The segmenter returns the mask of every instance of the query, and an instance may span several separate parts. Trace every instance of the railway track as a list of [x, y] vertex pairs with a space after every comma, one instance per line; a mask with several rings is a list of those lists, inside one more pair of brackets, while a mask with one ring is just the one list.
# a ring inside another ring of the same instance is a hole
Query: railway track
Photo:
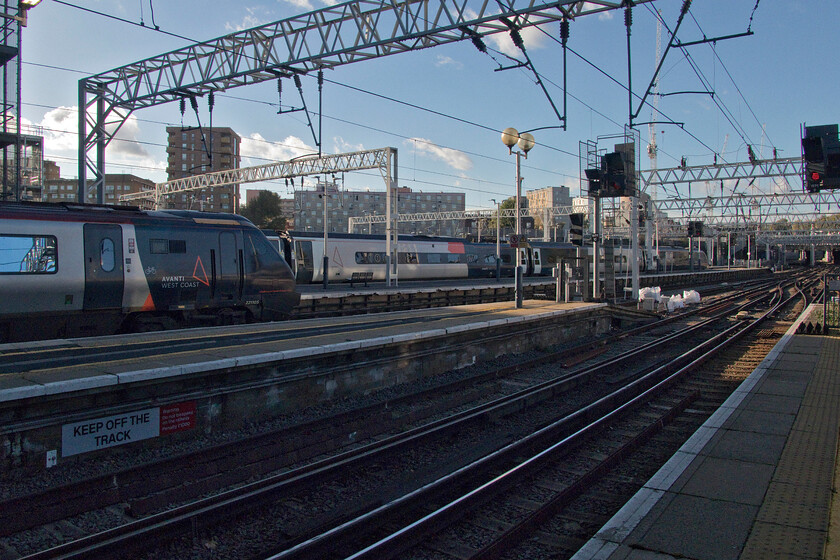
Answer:
[[[687, 381], [665, 389], [638, 412], [616, 420], [622, 409], [633, 405], [631, 400], [595, 419], [583, 429], [551, 446], [531, 455], [489, 481], [443, 504], [437, 504], [421, 518], [356, 551], [351, 544], [334, 557], [359, 559], [374, 558], [448, 558], [471, 559], [508, 558], [569, 558], [655, 472], [758, 364], [770, 350], [781, 333], [781, 329], [763, 329], [746, 340], [756, 327], [781, 307], [781, 301], [746, 328], [733, 327], [733, 336], [722, 337], [721, 343], [666, 379], [676, 381], [677, 376], [693, 374]], [[303, 557], [317, 547], [317, 539], [271, 556], [272, 560]], [[722, 351], [738, 356], [735, 368], [720, 370], [732, 358], [721, 355]], [[340, 548], [339, 532], [332, 533], [332, 548]], [[666, 433], [666, 428], [678, 422], [682, 424]], [[665, 387], [662, 381], [653, 388]]]
[[[426, 409], [424, 413], [402, 414], [404, 418], [410, 418], [415, 422], [427, 422], [420, 432], [400, 437], [401, 442], [383, 435], [389, 431], [399, 430], [394, 421], [389, 424], [379, 434], [372, 432], [365, 434], [370, 438], [382, 438], [382, 442], [377, 445], [381, 451], [374, 452], [366, 446], [339, 456], [338, 460], [329, 458], [263, 481], [244, 486], [239, 490], [227, 492], [213, 499], [219, 506], [213, 506], [217, 513], [210, 513], [211, 507], [207, 501], [198, 502], [155, 515], [100, 535], [87, 537], [61, 547], [52, 549], [31, 557], [82, 557], [93, 553], [98, 557], [107, 557], [109, 548], [116, 546], [110, 554], [120, 556], [133, 545], [142, 550], [150, 539], [162, 539], [162, 537], [150, 537], [152, 530], [163, 531], [168, 538], [181, 527], [189, 534], [194, 534], [196, 527], [212, 523], [214, 518], [227, 519], [242, 507], [243, 511], [254, 507], [252, 500], [259, 499], [263, 504], [271, 502], [277, 494], [288, 496], [289, 488], [294, 487], [297, 492], [307, 485], [314, 486], [326, 483], [317, 481], [317, 477], [331, 469], [334, 481], [337, 472], [349, 473], [351, 469], [365, 470], [372, 463], [392, 460], [381, 458], [400, 453], [411, 454], [413, 448], [425, 439], [444, 438], [454, 438], [453, 426], [458, 424], [457, 430], [469, 433], [472, 429], [472, 437], [481, 440], [480, 433], [488, 423], [498, 422], [500, 418], [506, 418], [536, 402], [550, 401], [558, 395], [564, 395], [573, 387], [578, 387], [586, 383], [583, 374], [565, 375], [564, 388], [544, 388], [540, 390], [504, 397], [510, 401], [503, 405], [496, 403], [485, 405], [485, 410], [471, 410], [459, 419], [452, 417], [436, 422], [425, 421], [430, 417], [443, 414], [447, 407], [462, 405], [469, 402], [467, 386], [479, 382], [471, 380], [452, 390], [449, 395], [460, 395], [458, 399], [450, 396], [448, 404], [443, 404], [447, 399]], [[156, 497], [140, 497], [129, 499], [133, 513], [154, 510], [170, 497], [166, 492], [161, 491]], [[512, 385], [516, 383], [516, 375], [529, 368], [529, 364], [516, 364], [509, 367], [507, 373], [492, 372], [486, 375], [486, 384], [501, 379]], [[281, 547], [297, 541], [303, 542], [305, 537], [318, 529], [303, 529], [303, 523], [297, 523], [298, 529], [278, 538]], [[358, 416], [348, 415], [348, 421], [335, 431], [344, 433], [355, 422], [362, 425], [359, 419], [369, 415], [371, 411], [358, 411]], [[602, 341], [588, 348], [577, 348], [571, 353], [578, 356], [583, 352], [599, 353], [607, 344]], [[400, 403], [389, 403], [388, 415], [380, 410], [373, 423], [384, 423], [385, 418], [399, 408]], [[590, 379], [599, 376], [602, 381], [606, 370], [614, 366], [601, 364], [601, 369], [588, 372]], [[324, 515], [320, 525], [336, 524], [326, 519], [331, 517], [344, 518], [348, 513]], [[491, 442], [489, 437], [483, 444], [488, 447], [498, 445], [498, 441]], [[420, 399], [431, 399], [431, 393], [440, 393], [438, 387]], [[189, 491], [180, 490], [182, 499], [198, 488], [194, 488]], [[199, 540], [206, 543], [217, 542], [213, 536]], [[295, 497], [299, 504], [307, 504], [307, 498]], [[554, 357], [552, 361], [573, 360], [567, 357]], [[310, 426], [300, 433], [314, 432]], [[411, 405], [407, 400], [405, 406], [417, 408], [417, 404]], [[360, 511], [371, 507], [358, 505]], [[408, 483], [404, 481], [395, 485], [404, 486]], [[208, 545], [204, 547], [215, 549], [216, 545]], [[473, 428], [463, 428], [471, 422]], [[695, 331], [706, 328], [694, 326]], [[306, 509], [307, 505], [300, 505], [299, 509]], [[107, 544], [94, 543], [97, 539]], [[537, 359], [546, 362], [545, 356]], [[317, 441], [329, 441], [329, 437]], [[123, 501], [125, 494], [117, 499]], [[482, 390], [473, 390], [477, 395]], [[430, 435], [430, 428], [436, 435]], [[418, 402], [415, 394], [413, 402]], [[478, 445], [476, 453], [482, 448]], [[206, 486], [198, 483], [197, 487]], [[270, 508], [273, 506], [256, 506]]]

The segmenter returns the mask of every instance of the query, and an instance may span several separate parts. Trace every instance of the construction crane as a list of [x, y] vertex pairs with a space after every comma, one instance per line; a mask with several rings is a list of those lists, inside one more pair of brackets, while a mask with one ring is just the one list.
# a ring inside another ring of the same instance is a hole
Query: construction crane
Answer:
[[[651, 169], [655, 172], [657, 168], [657, 153], [658, 149], [656, 141], [656, 121], [659, 99], [659, 77], [657, 73], [654, 81], [653, 92], [653, 101], [651, 113], [651, 121], [649, 125], [649, 143], [647, 149], [650, 160]], [[653, 253], [658, 261], [659, 255], [659, 248], [658, 223], [655, 203], [658, 197], [658, 189], [655, 183], [652, 190], [649, 194], [651, 199], [650, 205], [653, 211], [653, 216], [649, 216], [653, 221], [656, 229], [655, 236], [655, 251], [652, 253], [648, 251], [649, 256], [648, 269], [653, 266]], [[657, 10], [657, 19], [655, 65], [658, 66], [661, 55], [661, 10]], [[646, 246], [650, 247], [651, 228], [648, 224], [646, 228]], [[650, 224], [650, 219], [645, 222]]]

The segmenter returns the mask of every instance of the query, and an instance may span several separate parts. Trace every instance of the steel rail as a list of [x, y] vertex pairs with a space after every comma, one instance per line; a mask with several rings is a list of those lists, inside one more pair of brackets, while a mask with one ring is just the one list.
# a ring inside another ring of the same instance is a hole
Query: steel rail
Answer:
[[[345, 560], [383, 560], [394, 557], [420, 542], [424, 537], [438, 531], [452, 522], [461, 519], [466, 512], [484, 503], [542, 467], [545, 462], [579, 444], [584, 439], [612, 424], [617, 418], [647, 401], [751, 332], [786, 302], [782, 296], [781, 290], [771, 295], [775, 303], [772, 307], [758, 318], [749, 323], [739, 322], [688, 353], [693, 356], [690, 362], [674, 371], [668, 373], [654, 384], [574, 433], [529, 458], [484, 484], [428, 514], [421, 519], [399, 530], [356, 553], [349, 556]], [[498, 541], [469, 557], [472, 560], [495, 558], [507, 547], [522, 537], [530, 526], [539, 521], [547, 512], [538, 510], [525, 522], [525, 526], [514, 526]], [[659, 377], [671, 368], [664, 366], [586, 407], [591, 410], [603, 402], [611, 401], [614, 395], [626, 393], [637, 385]], [[269, 560], [286, 560], [289, 556], [283, 554], [272, 556]], [[551, 508], [559, 507], [559, 502], [550, 503]]]
[[[543, 383], [514, 394], [415, 429], [316, 463], [201, 500], [100, 533], [25, 557], [30, 560], [45, 558], [68, 559], [95, 555], [100, 558], [119, 557], [135, 547], [141, 549], [163, 537], [149, 535], [170, 535], [183, 531], [193, 531], [197, 526], [234, 515], [272, 499], [275, 495], [287, 492], [290, 488], [308, 484], [315, 476], [350, 468], [371, 456], [399, 449], [469, 421], [500, 413], [503, 407], [518, 406], [510, 403], [531, 400], [539, 393], [560, 391], [559, 384], [569, 385], [580, 382], [586, 373], [597, 370], [593, 368], [562, 379]], [[676, 333], [660, 342], [666, 342], [681, 334]], [[628, 355], [638, 355], [638, 350], [631, 350]], [[689, 329], [700, 328], [695, 325]]]

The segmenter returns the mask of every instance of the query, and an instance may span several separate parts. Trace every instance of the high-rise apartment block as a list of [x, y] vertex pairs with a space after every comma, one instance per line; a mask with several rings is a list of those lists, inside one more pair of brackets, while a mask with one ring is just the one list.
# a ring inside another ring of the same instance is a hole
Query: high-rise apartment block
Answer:
[[[218, 127], [200, 129], [196, 128], [167, 127], [168, 142], [167, 147], [168, 162], [167, 167], [167, 176], [170, 181], [204, 173], [240, 168], [240, 151], [241, 137], [230, 128]], [[239, 184], [230, 185], [172, 194], [167, 197], [165, 204], [169, 208], [235, 213], [239, 207]]]

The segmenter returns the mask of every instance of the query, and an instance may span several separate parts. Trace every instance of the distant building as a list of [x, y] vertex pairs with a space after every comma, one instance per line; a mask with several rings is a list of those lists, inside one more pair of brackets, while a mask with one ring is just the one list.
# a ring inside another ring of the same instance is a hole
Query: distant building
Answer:
[[56, 180], [60, 178], [60, 168], [55, 162], [48, 160], [44, 160], [44, 177], [45, 181], [52, 180]]
[[[218, 127], [199, 129], [195, 128], [183, 129], [179, 127], [167, 127], [168, 142], [167, 147], [167, 175], [169, 181], [209, 172], [233, 169], [239, 169], [241, 157], [240, 152], [241, 137], [230, 128]], [[177, 193], [166, 197], [165, 205], [169, 208], [237, 213], [239, 204], [239, 184]], [[202, 130], [205, 135], [202, 142]]]
[[[546, 209], [557, 207], [567, 207], [572, 205], [572, 201], [568, 187], [560, 186], [527, 191], [527, 205], [534, 219], [534, 227], [538, 230], [543, 229], [543, 240], [564, 241], [569, 228], [569, 220], [567, 215], [558, 216], [546, 213]], [[547, 227], [543, 227], [547, 219]]]
[[[324, 231], [324, 192], [327, 196], [327, 232], [347, 232], [349, 218], [371, 215], [385, 215], [387, 198], [385, 191], [340, 191], [331, 183], [320, 183], [313, 189], [296, 191], [294, 199], [295, 229], [306, 231]], [[403, 186], [396, 191], [398, 214], [405, 214], [465, 211], [465, 194], [452, 192], [414, 192]], [[450, 236], [463, 236], [465, 232], [464, 220], [432, 220], [434, 221], [400, 222], [398, 227], [401, 234], [420, 234]], [[359, 227], [353, 233], [368, 233], [385, 234], [385, 223], [378, 223]]]
[[[131, 174], [106, 174], [104, 180], [104, 204], [115, 205], [120, 204], [119, 199], [121, 195], [136, 193], [147, 190], [154, 189], [155, 183], [148, 179], [141, 178]], [[46, 202], [77, 202], [78, 196], [78, 179], [63, 179], [55, 176], [60, 173], [60, 168], [52, 162], [48, 162], [55, 168], [51, 172], [51, 178], [46, 180], [39, 200]], [[89, 188], [87, 188], [87, 203], [96, 203], [96, 192]], [[88, 180], [89, 187], [93, 185], [93, 180]]]

